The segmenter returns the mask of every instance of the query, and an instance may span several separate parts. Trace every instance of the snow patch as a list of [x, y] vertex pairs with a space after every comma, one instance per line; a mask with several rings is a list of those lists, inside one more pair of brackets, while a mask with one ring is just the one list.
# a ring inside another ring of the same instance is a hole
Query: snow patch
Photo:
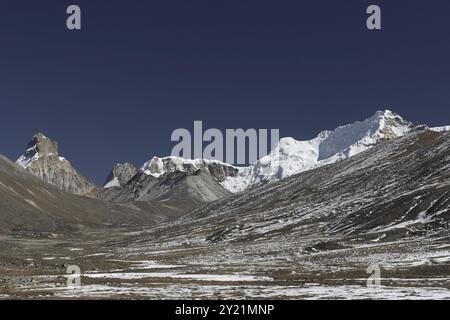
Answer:
[[439, 132], [443, 132], [450, 131], [450, 126], [443, 126], [439, 127], [435, 127], [429, 129], [432, 131]]
[[29, 167], [36, 161], [41, 157], [39, 153], [35, 153], [32, 157], [28, 157], [24, 155], [21, 156], [16, 162], [18, 165], [25, 169]]
[[120, 187], [121, 184], [120, 183], [117, 177], [114, 177], [113, 180], [112, 180], [105, 185], [104, 186], [105, 190], [106, 189], [114, 187]]

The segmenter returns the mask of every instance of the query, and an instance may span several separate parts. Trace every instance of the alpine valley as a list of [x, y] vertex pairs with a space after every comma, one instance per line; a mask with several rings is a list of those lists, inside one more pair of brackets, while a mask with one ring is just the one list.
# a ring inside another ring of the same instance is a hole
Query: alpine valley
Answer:
[[[213, 160], [154, 156], [138, 168], [130, 163], [116, 164], [106, 176], [103, 186], [98, 186], [85, 177], [59, 152], [58, 143], [42, 133], [33, 136], [16, 163], [0, 155], [0, 299], [69, 298], [92, 299], [100, 298], [201, 299], [450, 299], [450, 126], [436, 128], [411, 123], [392, 111], [377, 111], [368, 119], [321, 132], [313, 139], [304, 141], [286, 137], [266, 156], [247, 167], [239, 167]], [[78, 266], [81, 270], [81, 287], [67, 288], [67, 266]], [[381, 286], [368, 286], [368, 279], [375, 267], [381, 271]]]

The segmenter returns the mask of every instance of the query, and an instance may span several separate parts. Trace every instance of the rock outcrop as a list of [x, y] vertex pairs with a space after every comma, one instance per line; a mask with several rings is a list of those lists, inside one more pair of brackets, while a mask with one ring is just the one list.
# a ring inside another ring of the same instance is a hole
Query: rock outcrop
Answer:
[[41, 133], [37, 133], [28, 144], [25, 153], [15, 162], [20, 166], [32, 174], [47, 182], [56, 186], [60, 189], [67, 192], [78, 195], [86, 195], [94, 192], [96, 188], [95, 184], [89, 181], [80, 174], [71, 164], [67, 159], [59, 155], [57, 142], [50, 139]]

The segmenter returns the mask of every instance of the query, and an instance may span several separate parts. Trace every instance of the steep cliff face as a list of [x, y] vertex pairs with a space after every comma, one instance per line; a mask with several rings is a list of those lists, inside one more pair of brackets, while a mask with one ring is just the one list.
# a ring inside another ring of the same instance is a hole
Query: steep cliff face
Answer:
[[120, 187], [127, 183], [137, 172], [137, 170], [135, 166], [129, 163], [128, 163], [123, 164], [119, 163], [114, 166], [112, 170], [108, 176], [104, 184], [104, 188], [106, 189], [114, 187]]
[[154, 157], [142, 166], [141, 171], [148, 175], [158, 177], [164, 174], [176, 172], [176, 171], [185, 172], [189, 174], [193, 174], [199, 170], [206, 171], [215, 179], [220, 182], [224, 180], [228, 177], [236, 176], [238, 172], [238, 168], [218, 161], [203, 159], [190, 160], [177, 157], [168, 157], [162, 158]]
[[71, 164], [68, 160], [58, 154], [58, 144], [41, 133], [34, 135], [26, 150], [20, 158], [15, 162], [20, 166], [41, 179], [56, 186], [62, 190], [73, 194], [84, 195], [91, 193], [96, 189], [96, 186], [81, 175]]

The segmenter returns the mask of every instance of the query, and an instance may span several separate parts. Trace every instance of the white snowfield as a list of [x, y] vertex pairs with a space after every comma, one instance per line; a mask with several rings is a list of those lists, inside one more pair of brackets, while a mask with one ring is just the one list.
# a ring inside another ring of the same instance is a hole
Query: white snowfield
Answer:
[[193, 297], [197, 299], [228, 299], [232, 297], [236, 299], [292, 299], [315, 300], [325, 299], [340, 300], [362, 299], [395, 300], [450, 300], [449, 290], [445, 288], [433, 287], [420, 287], [408, 286], [371, 288], [364, 286], [353, 285], [329, 286], [313, 283], [308, 283], [301, 286], [296, 285], [288, 286], [247, 286], [239, 284], [205, 284], [201, 285], [195, 284], [172, 284], [165, 287], [159, 286], [155, 287], [135, 286], [91, 285], [84, 285], [79, 289], [53, 288], [54, 295], [63, 298], [76, 298], [80, 297], [95, 298], [107, 298], [113, 295], [125, 297], [129, 295], [139, 295], [148, 299], [180, 299], [180, 297]]
[[117, 177], [114, 177], [112, 180], [104, 185], [103, 188], [106, 189], [114, 187], [120, 187], [121, 184], [120, 183]]

